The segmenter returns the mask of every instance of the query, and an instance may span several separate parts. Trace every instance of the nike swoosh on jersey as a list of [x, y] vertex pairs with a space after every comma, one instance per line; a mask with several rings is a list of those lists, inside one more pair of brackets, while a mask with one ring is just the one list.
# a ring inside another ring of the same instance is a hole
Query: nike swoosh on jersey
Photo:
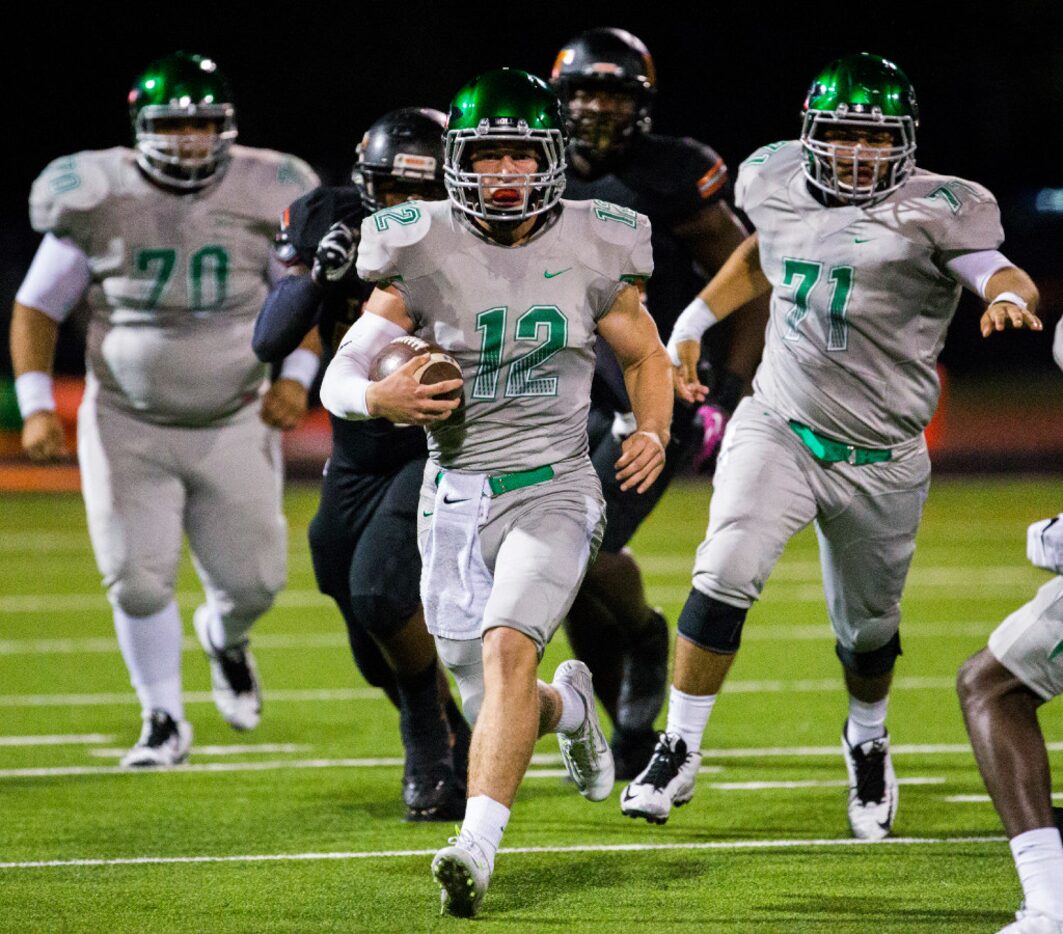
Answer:
[[859, 244], [869, 242], [875, 238], [854, 238], [854, 243]]
[[556, 272], [544, 271], [544, 278], [550, 279], [560, 275], [565, 272], [570, 271], [572, 267], [567, 267], [563, 269]]
[[432, 511], [422, 511], [422, 516], [425, 517], [429, 517], [433, 515], [435, 513]]
[[453, 499], [448, 498], [445, 494], [443, 500], [444, 504], [455, 504], [469, 501], [472, 497]]

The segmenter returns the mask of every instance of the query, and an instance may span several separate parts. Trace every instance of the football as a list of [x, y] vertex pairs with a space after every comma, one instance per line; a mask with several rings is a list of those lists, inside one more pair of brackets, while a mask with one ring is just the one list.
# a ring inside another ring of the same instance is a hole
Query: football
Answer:
[[[370, 366], [369, 377], [372, 381], [378, 381], [385, 378], [414, 358], [426, 354], [431, 354], [430, 359], [413, 374], [416, 381], [422, 384], [429, 385], [444, 381], [463, 378], [461, 369], [456, 360], [435, 344], [414, 336], [410, 335], [397, 338], [384, 347], [373, 359]], [[449, 400], [462, 398], [461, 387], [436, 397]]]

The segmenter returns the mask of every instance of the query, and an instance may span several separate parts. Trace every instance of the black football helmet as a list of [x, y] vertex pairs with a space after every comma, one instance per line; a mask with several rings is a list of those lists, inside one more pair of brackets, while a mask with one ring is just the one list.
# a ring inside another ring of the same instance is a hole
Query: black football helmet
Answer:
[[595, 28], [582, 33], [566, 44], [558, 54], [551, 75], [551, 83], [561, 102], [566, 117], [571, 144], [581, 156], [596, 164], [623, 154], [636, 133], [649, 131], [651, 124], [651, 109], [656, 90], [656, 74], [652, 57], [643, 42], [627, 31], [615, 28]]
[[446, 115], [434, 109], [409, 107], [391, 111], [374, 122], [366, 132], [356, 150], [357, 159], [352, 172], [352, 181], [359, 191], [367, 210], [374, 212], [398, 202], [415, 198], [422, 200], [441, 200], [447, 197], [443, 182], [443, 135], [446, 129]]

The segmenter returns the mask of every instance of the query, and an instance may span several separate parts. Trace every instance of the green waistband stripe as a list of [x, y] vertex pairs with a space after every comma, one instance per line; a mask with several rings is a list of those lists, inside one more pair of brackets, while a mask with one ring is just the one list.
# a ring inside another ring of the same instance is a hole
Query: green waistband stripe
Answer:
[[888, 449], [873, 449], [856, 446], [822, 435], [805, 425], [790, 419], [789, 426], [811, 453], [818, 459], [827, 463], [845, 462], [858, 466], [888, 461], [892, 459], [892, 451]]
[[526, 471], [488, 477], [489, 486], [493, 495], [499, 495], [550, 480], [554, 477], [554, 471], [550, 464], [542, 467]]

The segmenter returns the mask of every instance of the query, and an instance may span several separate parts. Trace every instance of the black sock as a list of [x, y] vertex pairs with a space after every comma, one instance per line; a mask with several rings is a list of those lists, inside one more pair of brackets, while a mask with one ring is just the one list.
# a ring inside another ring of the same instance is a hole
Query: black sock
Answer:
[[431, 763], [450, 758], [450, 728], [440, 706], [437, 683], [437, 666], [434, 661], [423, 672], [408, 678], [398, 678], [398, 689], [400, 704], [400, 731], [408, 759], [415, 760], [419, 763]]

